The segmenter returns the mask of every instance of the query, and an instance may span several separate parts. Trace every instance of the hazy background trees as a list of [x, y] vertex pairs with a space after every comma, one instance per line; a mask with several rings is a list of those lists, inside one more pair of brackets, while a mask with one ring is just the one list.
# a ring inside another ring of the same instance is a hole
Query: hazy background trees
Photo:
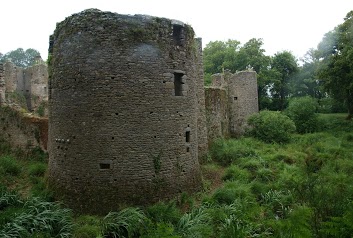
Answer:
[[343, 23], [338, 26], [332, 31], [326, 34], [318, 47], [318, 53], [320, 57], [320, 67], [317, 74], [320, 76], [326, 91], [336, 100], [347, 105], [349, 115], [349, 119], [351, 119], [353, 115], [353, 11], [350, 11], [346, 16]]
[[287, 107], [289, 98], [309, 96], [317, 100], [319, 112], [349, 112], [349, 118], [352, 118], [353, 112], [353, 11], [350, 11], [346, 16], [343, 23], [324, 35], [322, 40], [316, 48], [309, 49], [304, 57], [299, 60], [289, 51], [278, 52], [272, 56], [267, 56], [263, 47], [263, 40], [254, 38], [243, 44], [236, 40], [231, 39], [225, 42], [219, 41], [209, 42], [204, 49], [204, 66], [206, 85], [211, 83], [211, 74], [220, 73], [227, 69], [234, 73], [249, 68], [251, 68], [257, 72], [258, 80], [258, 88], [260, 109], [279, 110], [283, 110]]

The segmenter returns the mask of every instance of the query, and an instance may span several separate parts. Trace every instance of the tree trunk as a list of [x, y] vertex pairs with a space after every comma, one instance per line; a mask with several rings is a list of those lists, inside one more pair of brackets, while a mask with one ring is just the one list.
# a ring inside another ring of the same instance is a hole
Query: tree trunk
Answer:
[[351, 120], [353, 116], [353, 94], [349, 94], [351, 95], [348, 95], [347, 101], [348, 111], [348, 115], [346, 119], [349, 120]]
[[346, 119], [349, 120], [351, 120], [353, 116], [353, 104], [349, 104], [348, 107], [348, 115]]

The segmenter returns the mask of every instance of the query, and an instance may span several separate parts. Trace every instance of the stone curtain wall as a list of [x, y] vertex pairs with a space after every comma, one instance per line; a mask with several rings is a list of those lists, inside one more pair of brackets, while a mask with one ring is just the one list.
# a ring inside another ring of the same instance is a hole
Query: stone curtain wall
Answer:
[[30, 67], [23, 69], [17, 66], [13, 63], [9, 61], [4, 64], [4, 75], [5, 87], [7, 95], [6, 99], [9, 104], [15, 103], [19, 103], [19, 97], [24, 97], [25, 100], [24, 105], [20, 105], [31, 111], [36, 111], [40, 105], [45, 105], [48, 100], [48, 72], [46, 64], [41, 60], [38, 63]]
[[201, 37], [196, 39], [197, 47], [197, 62], [198, 74], [197, 80], [198, 85], [197, 86], [198, 110], [198, 123], [197, 121], [198, 127], [198, 157], [201, 158], [207, 156], [208, 150], [207, 127], [206, 120], [205, 99], [204, 76], [203, 66], [202, 49], [202, 41]]
[[6, 89], [5, 85], [6, 87], [4, 76], [4, 71], [3, 64], [0, 63], [0, 106], [4, 104], [5, 102], [5, 97]]
[[206, 111], [208, 140], [209, 146], [215, 139], [219, 138], [238, 137], [244, 134], [247, 118], [252, 114], [258, 112], [258, 102], [257, 85], [256, 72], [252, 71], [243, 71], [232, 74], [228, 71], [223, 74], [216, 74], [212, 76], [212, 86], [205, 89], [206, 97]]
[[26, 83], [26, 92], [25, 94], [29, 111], [37, 111], [40, 106], [46, 106], [48, 99], [48, 73], [47, 66], [42, 62], [40, 63], [29, 67], [24, 70], [24, 80]]
[[16, 65], [9, 61], [6, 61], [4, 65], [4, 76], [5, 80], [6, 90], [8, 93], [17, 91], [18, 90], [24, 92], [24, 81], [22, 80], [23, 78], [23, 70], [21, 67], [17, 67]]
[[130, 16], [90, 9], [69, 17], [59, 24], [50, 39], [49, 53], [51, 58], [49, 66], [50, 77], [49, 92], [49, 183], [69, 206], [80, 212], [103, 213], [118, 208], [119, 204], [143, 204], [155, 202], [161, 199], [174, 197], [182, 192], [193, 192], [199, 190], [201, 185], [200, 169], [198, 159], [198, 125], [202, 104], [198, 102], [197, 96], [202, 94], [199, 51], [192, 28], [178, 21], [141, 15]]
[[27, 115], [20, 111], [9, 106], [0, 106], [0, 139], [9, 142], [13, 148], [19, 148], [25, 151], [29, 151], [39, 146], [44, 152], [47, 148], [48, 132], [48, 118], [40, 118]]
[[206, 108], [207, 128], [207, 132], [208, 144], [211, 145], [214, 140], [218, 138], [229, 138], [230, 133], [229, 129], [228, 102], [227, 104], [228, 96], [226, 89], [217, 87], [205, 87]]

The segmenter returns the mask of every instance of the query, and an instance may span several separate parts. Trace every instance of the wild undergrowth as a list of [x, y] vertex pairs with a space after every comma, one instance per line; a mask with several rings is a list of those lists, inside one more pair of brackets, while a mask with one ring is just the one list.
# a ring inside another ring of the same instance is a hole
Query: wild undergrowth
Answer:
[[[319, 114], [317, 118], [320, 124], [314, 133], [291, 134], [286, 143], [265, 142], [250, 136], [238, 139], [218, 140], [211, 146], [208, 160], [202, 163], [204, 190], [194, 195], [183, 194], [175, 200], [160, 202], [148, 207], [131, 207], [118, 211], [113, 211], [105, 216], [77, 215], [53, 199], [45, 184], [46, 157], [36, 155], [24, 157], [19, 153], [2, 150], [0, 157], [0, 180], [1, 184], [0, 209], [0, 237], [137, 237], [149, 238], [162, 237], [166, 238], [199, 237], [219, 237], [223, 238], [238, 237], [350, 237], [353, 232], [353, 146], [353, 122], [345, 120], [346, 114]], [[0, 148], [7, 148], [2, 144]]]

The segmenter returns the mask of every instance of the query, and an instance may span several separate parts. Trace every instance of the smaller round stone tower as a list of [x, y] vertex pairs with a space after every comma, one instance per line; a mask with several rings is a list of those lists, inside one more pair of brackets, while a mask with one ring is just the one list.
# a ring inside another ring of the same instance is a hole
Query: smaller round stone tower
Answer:
[[244, 134], [245, 129], [247, 124], [247, 118], [251, 115], [258, 112], [258, 100], [257, 79], [255, 71], [242, 71], [234, 74], [229, 77], [227, 81], [228, 85], [228, 100], [229, 106], [230, 132], [231, 136], [238, 137]]
[[193, 30], [190, 26], [178, 21], [141, 15], [123, 15], [91, 9], [70, 16], [59, 24], [50, 39], [49, 59], [49, 184], [68, 206], [80, 212], [87, 213], [105, 213], [118, 208], [120, 204], [140, 205], [174, 197], [182, 192], [195, 192], [201, 187], [201, 177], [198, 159], [198, 122], [200, 109], [198, 95], [203, 95], [203, 86], [201, 70], [200, 47], [195, 39]]

